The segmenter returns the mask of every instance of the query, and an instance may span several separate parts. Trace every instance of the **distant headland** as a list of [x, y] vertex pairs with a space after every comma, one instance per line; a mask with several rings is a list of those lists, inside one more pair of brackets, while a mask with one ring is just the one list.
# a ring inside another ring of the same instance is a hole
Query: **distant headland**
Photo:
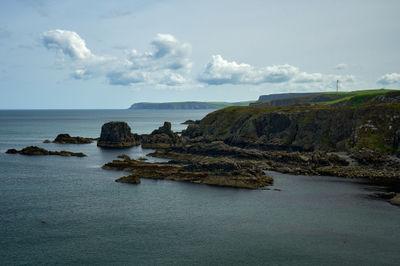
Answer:
[[210, 102], [190, 101], [183, 102], [173, 102], [157, 103], [145, 102], [135, 103], [131, 105], [129, 109], [219, 109], [232, 106], [248, 106], [253, 101], [233, 102]]

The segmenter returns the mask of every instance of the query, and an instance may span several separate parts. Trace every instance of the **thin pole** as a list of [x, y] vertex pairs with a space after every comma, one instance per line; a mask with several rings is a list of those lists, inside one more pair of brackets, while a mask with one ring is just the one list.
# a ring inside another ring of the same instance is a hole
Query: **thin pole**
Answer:
[[338, 94], [339, 85], [339, 81], [338, 79], [336, 85], [337, 92]]

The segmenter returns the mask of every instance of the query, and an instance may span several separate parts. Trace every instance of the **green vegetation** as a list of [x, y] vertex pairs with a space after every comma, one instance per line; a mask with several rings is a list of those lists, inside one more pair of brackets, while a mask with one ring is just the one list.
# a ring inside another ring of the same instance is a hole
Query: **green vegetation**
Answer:
[[338, 105], [343, 106], [354, 107], [374, 101], [375, 97], [380, 95], [391, 94], [394, 96], [400, 96], [400, 91], [383, 89], [379, 89], [377, 90], [363, 90], [347, 92], [324, 92], [322, 93], [303, 96], [286, 98], [253, 103], [249, 106], [261, 107], [266, 106], [275, 106], [308, 105], [332, 105], [336, 106]]
[[373, 99], [377, 96], [379, 95], [383, 95], [390, 92], [397, 92], [393, 90], [381, 89], [377, 89], [379, 90], [364, 90], [347, 92], [331, 93], [325, 93], [331, 95], [336, 95], [337, 99], [331, 101], [321, 102], [321, 104], [332, 105], [336, 105], [342, 103], [347, 106], [354, 107], [367, 102]]

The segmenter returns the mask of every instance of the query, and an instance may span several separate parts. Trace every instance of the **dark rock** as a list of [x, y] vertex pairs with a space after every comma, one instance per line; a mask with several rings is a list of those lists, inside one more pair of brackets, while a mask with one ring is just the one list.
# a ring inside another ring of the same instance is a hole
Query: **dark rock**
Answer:
[[106, 123], [102, 126], [100, 138], [96, 145], [102, 147], [121, 148], [135, 146], [139, 145], [135, 138], [134, 134], [131, 133], [131, 129], [126, 122], [118, 122], [115, 121]]
[[123, 155], [118, 155], [117, 158], [123, 159], [127, 161], [131, 160], [131, 159], [128, 155], [122, 154]]
[[55, 143], [66, 144], [88, 144], [93, 142], [94, 141], [90, 138], [86, 138], [78, 136], [74, 137], [72, 137], [68, 134], [59, 134], [53, 142]]
[[384, 154], [375, 150], [368, 149], [366, 148], [361, 148], [363, 149], [353, 151], [352, 156], [355, 160], [357, 160], [360, 164], [367, 165], [381, 165], [384, 163], [388, 162], [389, 158]]
[[17, 154], [18, 152], [18, 150], [14, 149], [9, 149], [5, 152], [8, 154]]
[[156, 130], [154, 130], [151, 134], [147, 135], [141, 135], [141, 141], [142, 147], [147, 148], [167, 148], [173, 146], [175, 146], [181, 144], [182, 140], [180, 136], [171, 130], [171, 123], [169, 122], [164, 122], [164, 125]]
[[142, 162], [134, 160], [115, 160], [104, 165], [102, 169], [107, 169], [128, 171], [133, 173], [129, 178], [125, 177], [121, 180], [128, 182], [138, 177], [153, 179], [160, 179], [180, 181], [187, 181], [196, 183], [200, 183], [219, 186], [254, 189], [273, 184], [273, 179], [258, 168], [253, 166], [247, 167], [236, 163], [229, 159], [221, 160], [220, 158], [204, 157], [193, 157], [188, 160], [165, 163], [154, 163]]
[[47, 139], [42, 142], [44, 143], [51, 143], [51, 140]]
[[19, 151], [15, 149], [10, 149], [5, 153], [13, 154], [20, 153], [18, 154], [27, 155], [51, 155], [68, 156], [83, 157], [87, 156], [85, 154], [80, 152], [76, 153], [68, 151], [49, 151], [45, 149], [35, 146], [28, 146], [30, 147], [26, 147]]
[[128, 176], [124, 176], [115, 180], [115, 182], [125, 183], [134, 184], [140, 184], [141, 182], [141, 181], [140, 177], [134, 174]]
[[200, 122], [200, 120], [187, 120], [184, 122], [180, 124], [184, 124], [187, 125], [194, 124], [199, 124]]

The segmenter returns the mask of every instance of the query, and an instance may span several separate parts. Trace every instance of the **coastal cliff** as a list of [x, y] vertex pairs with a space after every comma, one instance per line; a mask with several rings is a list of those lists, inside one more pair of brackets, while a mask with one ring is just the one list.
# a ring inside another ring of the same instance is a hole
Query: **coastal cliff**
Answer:
[[197, 124], [189, 125], [182, 135], [191, 138], [200, 137], [213, 140], [221, 140], [228, 144], [246, 148], [256, 148], [264, 150], [309, 151], [317, 150], [330, 151], [350, 151], [365, 148], [379, 151], [384, 153], [400, 155], [399, 145], [400, 139], [400, 103], [379, 103], [370, 105], [360, 105], [356, 107], [319, 105], [313, 106], [265, 107], [230, 107], [210, 113]]

